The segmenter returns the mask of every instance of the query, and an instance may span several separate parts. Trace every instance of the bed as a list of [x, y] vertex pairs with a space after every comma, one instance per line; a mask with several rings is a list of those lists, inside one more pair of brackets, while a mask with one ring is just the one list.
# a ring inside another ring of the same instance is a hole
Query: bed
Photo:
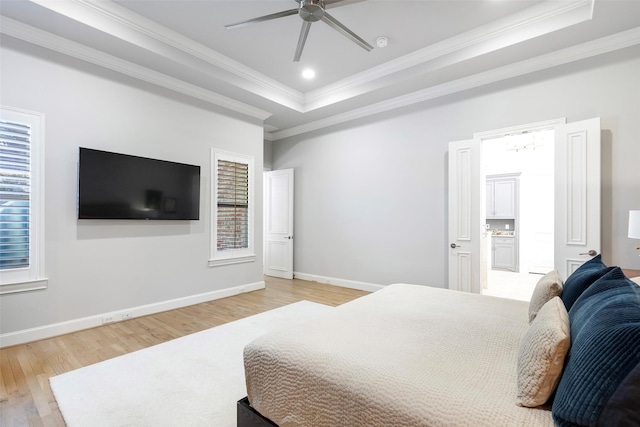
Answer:
[[[552, 411], [552, 395], [561, 380], [565, 359], [581, 360], [579, 354], [571, 356], [569, 322], [569, 311], [561, 299], [562, 281], [556, 279], [556, 292], [544, 289], [541, 301], [529, 303], [410, 284], [396, 284], [338, 307], [312, 321], [267, 334], [247, 345], [244, 354], [246, 383], [248, 396], [239, 403], [238, 426], [328, 426], [482, 426], [534, 426], [583, 425], [563, 418], [562, 410], [557, 414]], [[523, 360], [530, 358], [529, 351], [539, 352], [540, 344], [525, 346], [535, 341], [531, 335], [535, 325], [542, 324], [543, 305], [546, 312], [564, 312], [564, 326], [554, 329], [558, 355], [544, 354], [546, 366], [535, 365], [535, 372], [555, 365], [556, 377], [543, 385], [549, 389], [542, 401], [522, 406]], [[621, 402], [626, 415], [640, 421], [637, 405], [625, 397], [640, 382], [640, 288], [627, 279], [625, 283], [635, 286], [629, 295], [633, 320], [637, 326], [625, 340], [632, 339], [631, 357], [620, 373], [622, 385], [608, 394], [622, 394]], [[571, 394], [583, 384], [568, 384], [562, 394]], [[610, 406], [606, 398], [604, 409], [617, 414]], [[602, 265], [607, 270], [594, 280], [606, 275], [612, 269]], [[585, 327], [579, 321], [575, 328]], [[564, 412], [575, 412], [572, 406]], [[540, 320], [534, 321], [539, 310]]]

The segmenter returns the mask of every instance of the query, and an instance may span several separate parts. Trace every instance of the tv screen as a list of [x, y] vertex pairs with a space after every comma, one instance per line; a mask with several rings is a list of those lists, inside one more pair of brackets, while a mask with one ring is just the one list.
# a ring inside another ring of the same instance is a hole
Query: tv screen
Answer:
[[200, 172], [200, 166], [191, 165], [109, 152], [79, 147], [78, 219], [134, 219], [157, 220], [199, 220]]

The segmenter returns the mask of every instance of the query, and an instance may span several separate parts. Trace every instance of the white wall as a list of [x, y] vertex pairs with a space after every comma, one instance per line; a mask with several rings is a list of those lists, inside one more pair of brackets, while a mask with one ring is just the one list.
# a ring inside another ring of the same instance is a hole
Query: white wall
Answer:
[[273, 151], [272, 148], [272, 143], [269, 141], [264, 141], [264, 148], [263, 153], [264, 159], [263, 166], [265, 170], [271, 170], [273, 165], [272, 164], [273, 159], [272, 156]]
[[[209, 160], [211, 147], [254, 155], [256, 165], [262, 165], [263, 139], [262, 123], [258, 120], [242, 117], [78, 61], [3, 36], [1, 55], [1, 101], [3, 105], [44, 113], [46, 122], [45, 182], [46, 273], [50, 281], [46, 290], [0, 296], [0, 333], [4, 334], [140, 306], [218, 291], [237, 286], [262, 282], [262, 262], [211, 268], [207, 266], [209, 251], [211, 177]], [[201, 165], [201, 204], [199, 221], [77, 220], [76, 206], [78, 146]], [[256, 200], [256, 251], [258, 260], [262, 260], [262, 173], [259, 169], [255, 176]]]
[[571, 122], [600, 116], [603, 131], [602, 252], [606, 262], [629, 268], [640, 268], [640, 261], [634, 248], [638, 242], [626, 238], [628, 209], [640, 209], [640, 84], [640, 48], [634, 47], [576, 63], [499, 83], [334, 128], [273, 143], [273, 169], [295, 168], [296, 177], [295, 228], [295, 272], [379, 284], [407, 282], [447, 287], [447, 143], [453, 140], [470, 139], [474, 133], [562, 117]]

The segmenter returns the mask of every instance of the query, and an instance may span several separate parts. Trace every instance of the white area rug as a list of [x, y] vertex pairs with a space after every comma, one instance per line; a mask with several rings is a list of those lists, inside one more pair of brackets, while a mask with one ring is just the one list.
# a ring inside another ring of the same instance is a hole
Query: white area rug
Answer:
[[64, 418], [69, 427], [104, 426], [212, 426], [219, 427], [236, 426], [236, 402], [247, 394], [244, 380], [243, 349], [246, 344], [264, 333], [293, 324], [310, 320], [318, 314], [330, 310], [329, 306], [306, 301], [302, 301], [229, 323], [50, 378], [50, 384]]

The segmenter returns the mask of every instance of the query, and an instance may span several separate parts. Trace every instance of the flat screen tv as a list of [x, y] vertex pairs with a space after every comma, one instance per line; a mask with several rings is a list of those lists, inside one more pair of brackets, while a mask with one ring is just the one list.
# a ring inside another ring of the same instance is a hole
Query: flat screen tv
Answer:
[[157, 220], [199, 220], [200, 179], [200, 166], [191, 165], [116, 153], [80, 147], [79, 152], [78, 205], [78, 219], [134, 219]]

